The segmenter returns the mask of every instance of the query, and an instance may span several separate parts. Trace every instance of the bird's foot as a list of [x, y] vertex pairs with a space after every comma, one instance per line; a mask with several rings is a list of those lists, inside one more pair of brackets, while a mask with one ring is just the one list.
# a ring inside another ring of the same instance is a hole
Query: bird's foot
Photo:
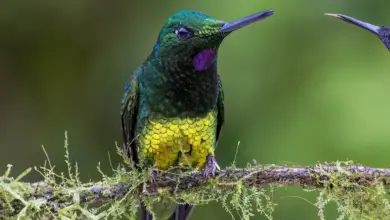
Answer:
[[156, 178], [158, 174], [158, 172], [157, 170], [149, 169], [150, 173], [150, 177], [149, 184], [148, 183], [144, 183], [144, 187], [143, 191], [147, 193], [148, 195], [152, 195], [157, 193], [157, 185]]
[[158, 174], [158, 171], [156, 170], [152, 170], [151, 173], [151, 179], [150, 180], [151, 184], [157, 185], [156, 184], [156, 178]]
[[214, 156], [210, 154], [208, 154], [206, 159], [206, 163], [203, 174], [206, 179], [210, 176], [213, 177], [215, 176], [215, 172], [217, 169], [220, 170], [220, 168]]
[[156, 170], [151, 170], [150, 175], [150, 186], [154, 188], [157, 188], [157, 185], [156, 178], [158, 174], [158, 171]]

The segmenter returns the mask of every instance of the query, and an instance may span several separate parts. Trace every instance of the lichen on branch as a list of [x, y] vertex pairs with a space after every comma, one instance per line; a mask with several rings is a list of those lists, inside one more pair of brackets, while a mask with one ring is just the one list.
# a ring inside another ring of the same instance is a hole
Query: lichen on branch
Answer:
[[[307, 189], [319, 191], [319, 195], [315, 204], [318, 208], [319, 219], [325, 219], [323, 212], [326, 204], [333, 201], [338, 205], [339, 219], [385, 219], [390, 218], [390, 206], [387, 191], [390, 186], [390, 169], [373, 168], [352, 164], [352, 162], [342, 162], [319, 164], [312, 166], [249, 165], [243, 169], [232, 166], [217, 171], [214, 178], [205, 179], [201, 172], [197, 170], [186, 170], [175, 168], [166, 171], [158, 170], [155, 179], [156, 185], [149, 184], [150, 170], [143, 172], [139, 172], [131, 168], [130, 162], [124, 157], [124, 164], [113, 169], [114, 174], [110, 176], [105, 175], [98, 166], [98, 170], [102, 175], [102, 180], [98, 182], [81, 183], [77, 166], [70, 164], [67, 141], [65, 141], [66, 159], [68, 170], [67, 175], [54, 173], [54, 168], [48, 158], [43, 167], [33, 169], [42, 175], [43, 180], [35, 183], [25, 182], [21, 180], [33, 170], [28, 169], [16, 178], [10, 177], [11, 165], [0, 179], [0, 219], [25, 219], [45, 218], [78, 219], [110, 219], [125, 216], [135, 219], [141, 200], [150, 208], [154, 202], [158, 202], [163, 198], [182, 203], [190, 203], [196, 205], [203, 205], [215, 201], [219, 202], [233, 217], [236, 213], [240, 218], [245, 219], [256, 214], [263, 214], [270, 220], [276, 205], [270, 195], [275, 187], [295, 185]], [[121, 152], [118, 147], [118, 153], [123, 156]]]

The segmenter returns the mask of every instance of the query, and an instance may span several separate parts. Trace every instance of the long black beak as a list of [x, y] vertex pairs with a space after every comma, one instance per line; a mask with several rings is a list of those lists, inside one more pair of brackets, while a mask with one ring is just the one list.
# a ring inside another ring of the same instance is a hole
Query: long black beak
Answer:
[[225, 23], [221, 29], [220, 28], [219, 32], [231, 32], [237, 30], [246, 26], [250, 24], [264, 19], [274, 14], [274, 10], [267, 10], [269, 11], [260, 12], [246, 17], [241, 19], [230, 22]]
[[380, 26], [372, 25], [374, 24], [367, 23], [351, 17], [345, 15], [339, 14], [334, 14], [326, 13], [325, 15], [331, 16], [352, 24], [365, 29], [377, 35], [379, 35], [379, 32], [381, 28]]

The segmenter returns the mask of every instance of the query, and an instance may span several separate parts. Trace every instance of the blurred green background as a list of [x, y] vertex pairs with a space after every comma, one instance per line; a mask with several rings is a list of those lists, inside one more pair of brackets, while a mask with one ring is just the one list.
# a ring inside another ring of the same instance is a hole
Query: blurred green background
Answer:
[[[324, 16], [325, 12], [342, 13], [377, 24], [390, 24], [390, 2], [383, 1], [343, 0], [314, 1], [306, 0], [284, 1], [280, 0], [268, 1], [247, 0], [242, 2], [215, 0], [182, 1], [176, 0], [111, 1], [93, 0], [47, 1], [6, 1], [0, 1], [0, 165], [0, 171], [5, 170], [8, 163], [14, 164], [13, 174], [17, 175], [29, 166], [41, 165], [45, 158], [41, 145], [45, 146], [58, 172], [65, 169], [63, 144], [64, 131], [68, 130], [71, 158], [79, 163], [83, 180], [95, 180], [101, 178], [95, 167], [100, 161], [105, 172], [110, 172], [108, 151], [116, 165], [120, 160], [115, 153], [115, 141], [121, 141], [120, 128], [119, 106], [125, 81], [135, 67], [143, 62], [153, 47], [162, 23], [173, 13], [182, 9], [197, 9], [218, 19], [228, 21], [267, 9], [275, 9], [275, 15], [268, 19], [243, 29], [229, 36], [221, 46], [218, 66], [223, 79], [226, 99], [226, 122], [221, 141], [216, 153], [221, 166], [230, 165], [234, 158], [237, 142], [241, 142], [237, 159], [237, 166], [244, 166], [254, 158], [260, 163], [309, 165], [318, 162], [350, 159], [373, 167], [385, 167], [389, 163], [390, 147], [390, 93], [389, 52], [375, 36], [368, 32], [330, 17]], [[304, 192], [297, 188], [284, 187], [277, 190], [272, 197], [278, 205], [274, 215], [275, 219], [318, 219], [315, 207], [303, 199], [294, 196], [303, 197], [314, 203], [317, 194]], [[192, 219], [230, 219], [229, 215], [217, 203], [196, 208]], [[336, 209], [331, 205], [326, 211], [327, 219], [335, 219]], [[34, 172], [27, 180], [36, 181], [41, 177]], [[252, 219], [265, 219], [262, 215]]]

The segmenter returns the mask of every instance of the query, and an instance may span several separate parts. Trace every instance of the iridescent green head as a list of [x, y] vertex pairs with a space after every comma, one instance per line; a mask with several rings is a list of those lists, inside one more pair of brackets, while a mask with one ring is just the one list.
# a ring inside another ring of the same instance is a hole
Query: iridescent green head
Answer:
[[[214, 59], [217, 50], [222, 41], [228, 34], [249, 24], [264, 19], [274, 14], [273, 10], [262, 12], [231, 22], [220, 21], [202, 13], [194, 10], [183, 10], [172, 15], [164, 25], [161, 30], [154, 48], [153, 53], [156, 56], [161, 60], [168, 59], [177, 63], [188, 63], [193, 62], [196, 69], [203, 70], [201, 69], [207, 68], [208, 64]], [[194, 63], [198, 62], [198, 66]], [[195, 57], [199, 54], [200, 57]]]

